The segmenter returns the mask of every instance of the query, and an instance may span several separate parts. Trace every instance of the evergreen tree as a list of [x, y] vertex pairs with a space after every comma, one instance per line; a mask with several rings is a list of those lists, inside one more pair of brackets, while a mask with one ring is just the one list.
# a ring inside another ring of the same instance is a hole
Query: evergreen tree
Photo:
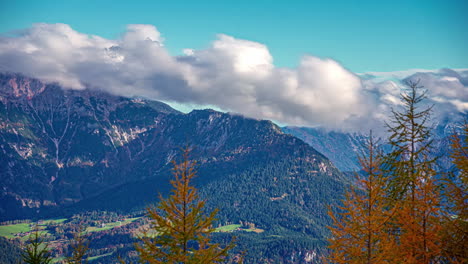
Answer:
[[428, 126], [431, 112], [431, 107], [420, 109], [422, 102], [426, 97], [426, 93], [418, 83], [419, 82], [408, 82], [409, 89], [400, 94], [404, 109], [400, 111], [392, 110], [392, 121], [387, 125], [390, 133], [389, 143], [393, 148], [385, 160], [386, 173], [389, 178], [387, 192], [393, 201], [389, 206], [395, 207], [395, 216], [390, 227], [389, 233], [393, 235], [398, 242], [395, 247], [389, 247], [388, 254], [394, 258], [392, 262], [419, 263], [429, 263], [440, 255], [441, 244], [440, 229], [440, 192], [435, 180], [434, 164], [435, 160], [429, 158], [431, 145], [431, 130]]
[[365, 263], [369, 264], [374, 263], [385, 263], [387, 259], [385, 254], [387, 248], [394, 246], [394, 242], [388, 234], [384, 232], [384, 227], [390, 219], [393, 212], [387, 208], [387, 203], [385, 200], [385, 188], [386, 180], [380, 169], [381, 163], [381, 154], [371, 134], [370, 138], [367, 145], [367, 152], [360, 157], [360, 162], [365, 175], [363, 179], [357, 176], [358, 180], [357, 189], [353, 189], [347, 193], [343, 206], [338, 208], [343, 212], [338, 214], [338, 218], [331, 210], [329, 214], [333, 220], [334, 225], [330, 229], [333, 237], [329, 240], [331, 252], [326, 261], [333, 263]]
[[41, 233], [39, 231], [36, 225], [33, 232], [29, 237], [25, 248], [23, 253], [22, 251], [22, 258], [25, 263], [30, 264], [47, 264], [51, 263], [52, 259], [51, 253], [48, 248], [48, 244], [44, 240]]
[[187, 147], [183, 153], [183, 160], [180, 164], [173, 161], [174, 166], [173, 171], [174, 179], [170, 182], [173, 187], [172, 194], [166, 199], [160, 198], [159, 206], [147, 208], [147, 212], [151, 221], [151, 234], [147, 233], [140, 238], [142, 243], [136, 246], [142, 262], [155, 264], [164, 263], [195, 263], [199, 264], [210, 263], [218, 263], [224, 261], [228, 255], [228, 251], [235, 246], [232, 242], [223, 248], [218, 244], [211, 242], [210, 234], [215, 230], [212, 225], [216, 214], [216, 210], [208, 215], [205, 211], [205, 201], [200, 200], [196, 189], [190, 183], [196, 175], [195, 167], [196, 162], [189, 160], [189, 150]]

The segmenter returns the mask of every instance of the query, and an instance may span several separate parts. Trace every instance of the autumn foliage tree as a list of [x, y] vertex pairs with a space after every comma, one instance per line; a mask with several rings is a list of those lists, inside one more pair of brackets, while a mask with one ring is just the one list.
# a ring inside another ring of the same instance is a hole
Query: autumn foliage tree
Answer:
[[367, 179], [361, 180], [363, 186], [359, 192], [352, 190], [347, 196], [339, 218], [332, 215], [335, 226], [331, 228], [333, 237], [330, 241], [331, 254], [328, 260], [334, 263], [408, 263], [429, 264], [440, 260], [443, 254], [441, 197], [441, 185], [436, 179], [435, 160], [431, 158], [431, 130], [428, 124], [430, 120], [431, 107], [423, 108], [422, 103], [426, 96], [426, 92], [415, 82], [409, 81], [407, 89], [401, 95], [402, 109], [392, 111], [391, 121], [387, 124], [390, 134], [388, 142], [392, 150], [381, 159], [379, 155], [369, 155], [363, 164], [364, 170], [367, 174]]
[[422, 102], [426, 97], [426, 91], [416, 82], [409, 81], [406, 85], [410, 88], [401, 94], [401, 100], [404, 108], [400, 111], [392, 110], [392, 117], [390, 122], [387, 126], [390, 132], [389, 143], [392, 147], [392, 151], [386, 156], [385, 163], [386, 174], [389, 178], [387, 192], [393, 201], [389, 206], [395, 206], [395, 213], [389, 233], [393, 234], [398, 242], [395, 247], [389, 248], [388, 255], [392, 256], [394, 263], [402, 262], [407, 263], [429, 263], [437, 258], [440, 254], [442, 245], [440, 234], [441, 225], [440, 220], [440, 189], [435, 179], [436, 174], [434, 170], [435, 160], [430, 158], [431, 144], [431, 130], [428, 124], [431, 112], [431, 107], [421, 109]]
[[431, 144], [431, 132], [428, 126], [432, 107], [420, 109], [421, 103], [426, 97], [426, 91], [421, 91], [422, 87], [416, 82], [410, 81], [406, 84], [410, 87], [400, 95], [403, 109], [399, 111], [392, 109], [392, 115], [389, 123], [386, 123], [390, 135], [388, 141], [389, 145], [392, 147], [392, 151], [386, 155], [384, 163], [387, 175], [389, 176], [388, 189], [390, 195], [396, 200], [401, 200], [407, 198], [414, 200], [416, 189], [416, 183], [423, 169], [429, 165], [434, 163], [434, 160], [427, 159]]
[[398, 234], [396, 237], [399, 242], [395, 247], [389, 249], [389, 254], [395, 262], [406, 263], [432, 263], [440, 258], [443, 246], [441, 234], [440, 233], [442, 228], [441, 219], [441, 211], [439, 186], [435, 182], [434, 178], [435, 172], [428, 167], [414, 183], [414, 192], [411, 194], [410, 199], [402, 200], [396, 208], [396, 213], [393, 222], [398, 228]]
[[359, 158], [364, 173], [364, 177], [357, 176], [357, 189], [353, 189], [346, 194], [346, 198], [343, 206], [338, 208], [343, 212], [336, 215], [330, 210], [329, 214], [333, 220], [333, 225], [330, 229], [333, 237], [329, 240], [331, 253], [328, 257], [327, 262], [336, 263], [354, 263], [358, 264], [385, 263], [387, 259], [385, 253], [387, 248], [395, 246], [393, 240], [385, 231], [385, 227], [391, 218], [393, 210], [388, 208], [387, 204], [385, 191], [386, 179], [382, 173], [380, 167], [382, 163], [381, 154], [372, 135], [367, 144], [367, 152]]
[[463, 125], [462, 136], [455, 133], [451, 139], [451, 157], [458, 171], [449, 175], [452, 176], [447, 179], [447, 186], [446, 191], [448, 195], [448, 199], [449, 207], [445, 219], [443, 232], [444, 256], [449, 262], [459, 264], [464, 263], [468, 263], [468, 234], [468, 148], [468, 122]]
[[143, 263], [150, 263], [154, 264], [165, 263], [196, 263], [198, 264], [223, 262], [226, 258], [229, 250], [235, 246], [232, 242], [224, 248], [218, 244], [211, 241], [210, 234], [215, 230], [212, 225], [216, 214], [216, 210], [208, 214], [205, 210], [205, 201], [200, 200], [196, 188], [190, 184], [196, 175], [195, 166], [197, 164], [189, 159], [189, 150], [187, 147], [183, 153], [183, 160], [179, 163], [173, 162], [173, 174], [174, 178], [170, 182], [173, 188], [172, 193], [166, 200], [161, 197], [159, 205], [155, 207], [151, 207], [146, 210], [151, 221], [151, 233], [147, 232], [141, 238], [141, 243], [136, 248]]

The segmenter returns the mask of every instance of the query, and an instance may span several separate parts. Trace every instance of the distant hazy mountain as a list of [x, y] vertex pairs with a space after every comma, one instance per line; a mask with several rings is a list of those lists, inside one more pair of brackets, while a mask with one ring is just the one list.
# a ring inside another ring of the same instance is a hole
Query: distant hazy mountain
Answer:
[[[359, 155], [365, 154], [365, 146], [368, 135], [354, 132], [354, 133], [331, 131], [321, 128], [297, 127], [282, 127], [283, 132], [296, 136], [330, 159], [335, 166], [343, 172], [360, 171], [361, 167], [359, 163]], [[454, 133], [459, 133], [463, 118], [468, 116], [459, 113], [456, 118], [446, 119], [432, 125], [433, 129], [433, 143], [432, 152], [434, 157], [438, 157], [438, 164], [445, 170], [449, 170], [452, 166], [451, 161], [448, 157], [450, 150], [450, 136]], [[379, 138], [379, 142], [385, 151], [390, 149], [386, 138]]]
[[331, 160], [336, 167], [342, 171], [356, 171], [360, 170], [358, 156], [362, 151], [366, 141], [367, 136], [357, 133], [348, 133], [329, 131], [322, 128], [294, 127], [282, 127], [284, 132], [295, 136], [301, 139], [326, 156]]

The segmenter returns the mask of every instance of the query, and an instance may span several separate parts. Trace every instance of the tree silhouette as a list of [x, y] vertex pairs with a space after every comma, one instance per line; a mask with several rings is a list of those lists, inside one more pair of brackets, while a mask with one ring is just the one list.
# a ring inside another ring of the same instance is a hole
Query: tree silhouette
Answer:
[[142, 243], [137, 245], [136, 248], [140, 255], [141, 261], [145, 263], [195, 263], [199, 264], [210, 263], [218, 263], [224, 261], [228, 255], [228, 251], [234, 247], [233, 241], [223, 249], [219, 244], [211, 242], [210, 235], [215, 229], [212, 226], [216, 214], [216, 210], [210, 213], [205, 212], [205, 201], [200, 200], [195, 187], [191, 186], [191, 182], [196, 175], [195, 167], [197, 163], [189, 159], [189, 148], [185, 148], [183, 152], [183, 160], [179, 163], [173, 162], [173, 172], [174, 178], [170, 182], [173, 188], [172, 193], [167, 199], [160, 198], [161, 201], [157, 207], [151, 207], [146, 210], [151, 221], [151, 232], [147, 232], [140, 238]]

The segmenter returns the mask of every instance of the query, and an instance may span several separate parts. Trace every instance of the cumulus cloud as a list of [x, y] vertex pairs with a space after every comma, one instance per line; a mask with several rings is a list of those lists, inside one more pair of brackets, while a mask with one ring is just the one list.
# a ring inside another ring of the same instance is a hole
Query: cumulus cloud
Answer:
[[[365, 78], [349, 71], [334, 60], [305, 55], [296, 68], [276, 68], [267, 46], [260, 43], [220, 34], [207, 49], [197, 50], [186, 48], [183, 55], [171, 56], [164, 45], [164, 39], [156, 27], [149, 25], [128, 25], [126, 31], [117, 39], [109, 39], [81, 33], [64, 24], [36, 24], [29, 28], [18, 32], [14, 35], [0, 36], [0, 70], [23, 73], [50, 82], [57, 82], [67, 88], [76, 89], [99, 89], [126, 96], [138, 96], [184, 104], [209, 105], [255, 118], [270, 119], [289, 125], [321, 125], [333, 128], [363, 128], [362, 124], [381, 119], [388, 108], [398, 103], [398, 95], [402, 84], [395, 81], [381, 81], [376, 73], [367, 74]], [[431, 77], [432, 72], [425, 72], [424, 79], [433, 90], [434, 99], [465, 109], [468, 100], [466, 91], [467, 79], [455, 71], [442, 74], [447, 78]], [[465, 91], [464, 97], [456, 96]]]
[[416, 73], [404, 79], [407, 80], [416, 80], [428, 90], [428, 97], [434, 104], [436, 119], [441, 119], [459, 112], [468, 112], [468, 70], [463, 70], [457, 71], [450, 69], [440, 69], [442, 70], [432, 72]]

